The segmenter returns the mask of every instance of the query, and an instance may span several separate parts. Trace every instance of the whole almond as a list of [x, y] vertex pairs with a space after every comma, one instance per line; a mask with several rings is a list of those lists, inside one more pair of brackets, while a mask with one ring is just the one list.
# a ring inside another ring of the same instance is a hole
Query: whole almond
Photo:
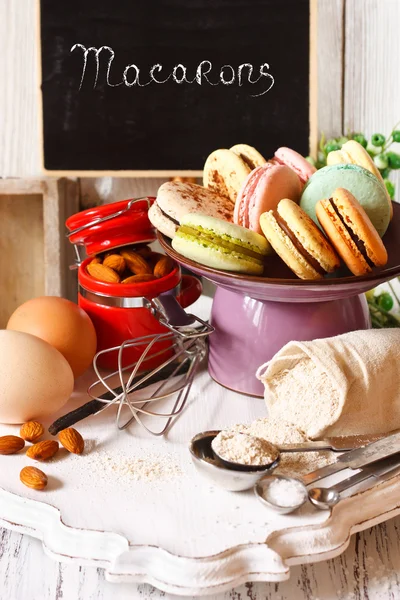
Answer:
[[31, 466], [27, 466], [22, 469], [20, 473], [20, 481], [26, 486], [33, 489], [38, 490], [43, 490], [47, 486], [48, 480], [46, 474], [39, 469], [35, 467]]
[[0, 455], [7, 455], [14, 454], [20, 451], [25, 445], [25, 441], [20, 437], [12, 435], [0, 436]]
[[152, 270], [153, 270], [158, 261], [165, 255], [155, 252], [151, 252], [151, 253], [146, 259]]
[[125, 270], [126, 268], [126, 263], [124, 258], [118, 254], [111, 254], [104, 259], [103, 264], [103, 265], [108, 267], [112, 269], [121, 275]]
[[159, 278], [163, 277], [171, 272], [174, 266], [174, 264], [172, 260], [169, 256], [163, 256], [156, 264], [154, 268], [153, 273], [157, 278]]
[[30, 421], [21, 426], [20, 433], [21, 438], [25, 440], [33, 443], [37, 442], [44, 433], [44, 429], [43, 425], [36, 421]]
[[71, 453], [78, 454], [82, 454], [84, 447], [84, 441], [81, 435], [78, 431], [73, 428], [68, 428], [59, 432], [59, 439], [64, 448]]
[[109, 283], [119, 283], [120, 279], [119, 275], [112, 268], [108, 267], [103, 264], [95, 264], [89, 263], [87, 266], [87, 270], [90, 275], [97, 280]]
[[102, 262], [102, 258], [98, 256], [97, 256], [92, 259], [90, 264], [101, 264]]
[[54, 440], [46, 440], [39, 442], [28, 448], [26, 455], [30, 458], [36, 460], [45, 461], [53, 457], [57, 452], [59, 448], [58, 442]]
[[132, 250], [121, 250], [121, 255], [125, 260], [128, 267], [132, 273], [136, 275], [143, 274], [152, 274], [152, 270], [144, 258], [139, 254]]
[[121, 281], [123, 282], [120, 283], [125, 284], [130, 284], [147, 282], [154, 281], [157, 279], [155, 275], [149, 274], [141, 274], [137, 275], [133, 275]]

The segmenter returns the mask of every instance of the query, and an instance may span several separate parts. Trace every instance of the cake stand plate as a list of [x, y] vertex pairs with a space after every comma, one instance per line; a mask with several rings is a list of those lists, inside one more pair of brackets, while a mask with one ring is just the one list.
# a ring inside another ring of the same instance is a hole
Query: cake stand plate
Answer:
[[394, 215], [384, 239], [389, 258], [386, 268], [375, 269], [369, 275], [356, 277], [345, 271], [334, 277], [329, 276], [318, 282], [299, 280], [276, 255], [266, 259], [265, 276], [251, 276], [227, 272], [207, 267], [184, 257], [173, 249], [168, 238], [159, 233], [158, 238], [165, 252], [180, 264], [196, 274], [204, 277], [217, 285], [210, 320], [216, 331], [209, 337], [210, 345], [209, 371], [213, 379], [228, 388], [243, 393], [258, 396], [263, 396], [263, 385], [253, 377], [258, 366], [268, 361], [288, 342], [294, 340], [303, 341], [332, 336], [356, 330], [370, 328], [370, 317], [364, 293], [380, 284], [390, 280], [400, 274], [400, 205], [394, 202]]
[[[217, 488], [199, 475], [191, 461], [187, 442], [199, 431], [219, 428], [267, 415], [263, 400], [244, 397], [223, 388], [210, 379], [207, 370], [195, 378], [187, 407], [168, 435], [163, 438], [153, 438], [137, 425], [118, 433], [113, 419], [114, 415], [108, 410], [79, 424], [78, 428], [86, 441], [87, 448], [82, 456], [70, 455], [63, 449], [50, 461], [37, 465], [49, 475], [49, 488], [41, 492], [26, 488], [18, 481], [21, 467], [34, 463], [23, 454], [0, 456], [0, 526], [41, 539], [46, 553], [55, 560], [72, 562], [104, 569], [106, 579], [113, 582], [149, 583], [168, 593], [189, 596], [199, 596], [227, 591], [247, 581], [281, 581], [289, 578], [291, 565], [330, 559], [347, 549], [351, 534], [400, 514], [400, 493], [399, 476], [379, 484], [372, 490], [362, 491], [338, 504], [332, 513], [306, 506], [297, 514], [282, 516], [271, 512], [258, 501], [252, 491], [235, 493]], [[71, 409], [87, 400], [85, 392], [90, 376], [81, 381], [68, 408]], [[0, 425], [0, 435], [19, 432], [17, 427]]]

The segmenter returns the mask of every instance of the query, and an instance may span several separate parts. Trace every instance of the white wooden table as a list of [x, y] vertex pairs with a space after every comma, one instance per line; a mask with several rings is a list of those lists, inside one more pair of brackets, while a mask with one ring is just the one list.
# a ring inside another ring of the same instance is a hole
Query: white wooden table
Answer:
[[[308, 565], [291, 566], [291, 580], [281, 583], [256, 583], [243, 585], [230, 592], [208, 596], [214, 600], [277, 599], [318, 600], [350, 599], [348, 600], [400, 598], [400, 516], [355, 535], [351, 538], [349, 547], [343, 554], [332, 560]], [[59, 563], [44, 554], [39, 540], [0, 528], [0, 599], [21, 600], [88, 600], [120, 600], [130, 598], [178, 598], [144, 584], [111, 583], [105, 580], [103, 570], [92, 567], [84, 567], [71, 563]], [[210, 300], [203, 297], [193, 307], [193, 311], [206, 319], [204, 312], [209, 310]]]
[[[353, 536], [346, 552], [336, 559], [316, 564], [293, 567], [290, 580], [279, 584], [260, 583], [243, 585], [231, 592], [219, 595], [209, 596], [210, 600], [292, 600], [397, 600], [400, 596], [400, 516], [380, 525]], [[59, 564], [45, 555], [39, 540], [8, 531], [0, 528], [0, 598], [10, 600], [126, 600], [134, 598], [157, 600], [159, 598], [170, 599], [179, 597], [163, 593], [147, 585], [115, 584], [105, 581], [101, 569], [79, 567], [73, 564]]]

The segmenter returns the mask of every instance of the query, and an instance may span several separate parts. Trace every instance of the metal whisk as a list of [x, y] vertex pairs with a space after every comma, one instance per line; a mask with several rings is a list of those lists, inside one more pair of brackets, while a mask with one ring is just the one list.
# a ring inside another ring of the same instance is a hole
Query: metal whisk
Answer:
[[[116, 420], [118, 429], [122, 430], [126, 428], [134, 421], [140, 424], [150, 433], [157, 436], [165, 434], [175, 419], [183, 410], [187, 401], [193, 381], [199, 366], [207, 351], [206, 337], [214, 331], [213, 327], [195, 315], [186, 313], [173, 296], [167, 292], [147, 302], [148, 307], [168, 330], [164, 333], [146, 336], [126, 341], [120, 346], [100, 351], [95, 355], [93, 366], [98, 379], [89, 387], [88, 392], [92, 400], [82, 407], [56, 421], [48, 430], [53, 434], [90, 414], [98, 413], [114, 405], [118, 405]], [[111, 374], [103, 375], [98, 366], [99, 359], [106, 353], [117, 353], [118, 369]], [[124, 352], [131, 348], [144, 348], [139, 358], [136, 362], [124, 367]], [[159, 417], [167, 420], [161, 430], [155, 432], [143, 421], [143, 417]], [[172, 408], [167, 412], [159, 412], [151, 409], [154, 403], [167, 398], [172, 398]], [[158, 357], [162, 360], [162, 354], [166, 355], [165, 360], [154, 369], [142, 371], [146, 359]], [[168, 342], [164, 348], [155, 353], [150, 352], [158, 342]], [[111, 378], [119, 377], [120, 386], [116, 388], [111, 386]], [[124, 422], [123, 416], [124, 408], [129, 408], [129, 418]]]

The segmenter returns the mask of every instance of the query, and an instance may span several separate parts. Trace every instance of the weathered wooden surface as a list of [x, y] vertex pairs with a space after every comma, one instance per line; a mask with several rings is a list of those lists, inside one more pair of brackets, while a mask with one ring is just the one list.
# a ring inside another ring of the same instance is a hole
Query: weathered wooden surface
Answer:
[[[400, 569], [400, 517], [354, 536], [347, 551], [338, 558], [318, 564], [293, 567], [290, 581], [277, 584], [249, 584], [243, 585], [229, 593], [207, 596], [211, 600], [396, 600], [400, 597]], [[58, 564], [44, 554], [39, 541], [10, 531], [0, 529], [0, 597], [13, 600], [126, 600], [135, 598], [154, 600], [161, 598], [171, 600], [179, 597], [163, 593], [147, 585], [113, 584], [105, 581], [101, 569], [82, 568], [72, 564]]]
[[0, 327], [4, 327], [13, 311], [21, 304], [30, 298], [44, 294], [62, 296], [74, 299], [76, 295], [76, 278], [68, 267], [73, 261], [73, 246], [67, 242], [65, 236], [65, 219], [78, 210], [79, 201], [77, 181], [65, 179], [26, 179], [10, 178], [0, 180], [0, 271], [3, 277], [1, 290], [0, 313]]
[[[400, 128], [400, 79], [398, 75], [398, 61], [400, 54], [400, 38], [398, 34], [400, 19], [400, 2], [396, 0], [346, 0], [345, 18], [344, 96], [343, 115], [344, 131], [362, 131], [369, 135], [376, 132], [388, 135], [396, 124]], [[400, 171], [394, 171], [391, 176], [397, 187], [397, 201], [400, 201]], [[400, 152], [400, 144], [397, 144], [397, 151]]]

